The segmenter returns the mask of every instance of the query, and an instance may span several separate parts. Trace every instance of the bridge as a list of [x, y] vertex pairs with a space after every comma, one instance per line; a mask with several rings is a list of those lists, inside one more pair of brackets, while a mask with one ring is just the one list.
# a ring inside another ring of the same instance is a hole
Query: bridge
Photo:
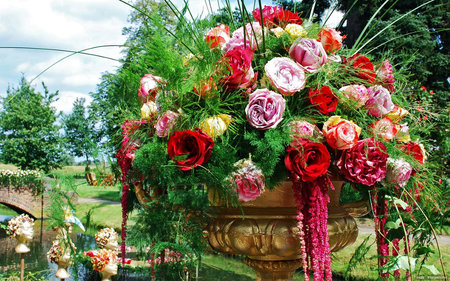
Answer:
[[44, 215], [43, 211], [45, 202], [43, 195], [35, 195], [31, 187], [19, 187], [19, 188], [8, 186], [0, 186], [0, 203], [5, 205], [9, 207], [15, 211], [19, 213], [26, 213], [35, 218], [42, 218]]

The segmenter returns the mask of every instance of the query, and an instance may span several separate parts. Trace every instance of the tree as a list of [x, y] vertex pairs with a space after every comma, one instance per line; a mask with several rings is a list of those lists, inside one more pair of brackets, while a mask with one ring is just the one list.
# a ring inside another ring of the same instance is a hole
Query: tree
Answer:
[[42, 85], [44, 89], [44, 94], [38, 92], [28, 84], [26, 80], [22, 78], [20, 85], [17, 89], [9, 88], [6, 96], [2, 101], [2, 105], [3, 109], [0, 113], [0, 159], [5, 163], [15, 164], [23, 169], [37, 169], [46, 172], [59, 167], [63, 159], [64, 154], [59, 133], [59, 127], [55, 124], [57, 118], [55, 110], [50, 104], [57, 99], [58, 92], [50, 93], [44, 83]]
[[72, 113], [68, 114], [63, 117], [63, 126], [65, 133], [65, 147], [75, 156], [80, 157], [84, 157], [86, 161], [86, 169], [89, 169], [89, 156], [91, 156], [94, 149], [98, 142], [98, 134], [95, 127], [95, 121], [92, 114], [88, 114], [84, 104], [86, 100], [83, 98], [77, 98], [73, 104], [73, 109]]

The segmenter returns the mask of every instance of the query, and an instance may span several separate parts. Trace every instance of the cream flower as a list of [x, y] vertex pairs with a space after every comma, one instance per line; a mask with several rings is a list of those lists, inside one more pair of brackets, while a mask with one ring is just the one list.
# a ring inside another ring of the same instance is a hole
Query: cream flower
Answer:
[[303, 26], [296, 24], [289, 24], [285, 27], [285, 31], [294, 39], [298, 39], [297, 38], [306, 36], [307, 35], [307, 31], [303, 28]]
[[220, 114], [206, 119], [200, 123], [200, 129], [213, 138], [216, 138], [222, 135], [226, 130], [231, 122], [232, 118], [230, 115], [224, 114]]

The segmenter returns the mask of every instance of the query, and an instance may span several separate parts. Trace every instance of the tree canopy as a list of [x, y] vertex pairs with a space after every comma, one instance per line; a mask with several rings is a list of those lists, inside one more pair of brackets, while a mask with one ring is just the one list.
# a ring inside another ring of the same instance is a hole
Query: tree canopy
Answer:
[[58, 92], [50, 93], [44, 83], [42, 85], [45, 92], [42, 94], [38, 92], [28, 84], [23, 77], [18, 88], [8, 88], [6, 97], [2, 101], [2, 109], [0, 112], [0, 158], [2, 162], [16, 165], [24, 169], [37, 169], [46, 172], [59, 167], [63, 160], [64, 152], [60, 142], [59, 128], [56, 124], [57, 115], [51, 103], [57, 99]]

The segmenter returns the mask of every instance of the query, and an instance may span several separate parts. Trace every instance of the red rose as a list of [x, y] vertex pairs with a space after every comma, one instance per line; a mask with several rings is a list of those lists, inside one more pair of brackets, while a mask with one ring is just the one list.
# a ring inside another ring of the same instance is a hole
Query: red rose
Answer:
[[229, 65], [228, 67], [229, 75], [219, 80], [231, 91], [235, 90], [239, 88], [244, 89], [250, 88], [255, 82], [257, 75], [254, 71], [251, 64], [253, 57], [254, 51], [249, 48], [240, 47], [236, 47], [226, 53], [225, 57]]
[[310, 89], [309, 93], [308, 94], [311, 104], [315, 105], [316, 108], [322, 113], [328, 115], [330, 113], [335, 111], [337, 107], [338, 99], [334, 93], [329, 86], [323, 86], [319, 89]]
[[406, 154], [411, 156], [416, 159], [419, 163], [423, 165], [427, 157], [426, 158], [426, 154], [424, 146], [415, 142], [409, 142], [400, 146], [401, 150], [403, 150]]
[[336, 31], [335, 29], [325, 27], [325, 28], [319, 31], [318, 38], [319, 36], [318, 41], [321, 42], [327, 54], [331, 54], [334, 53], [341, 48], [342, 44], [342, 40], [347, 37], [344, 35], [343, 37], [340, 33], [340, 31]]
[[356, 54], [346, 60], [349, 64], [355, 68], [356, 73], [359, 78], [369, 81], [371, 83], [373, 83], [375, 79], [376, 75], [373, 64], [372, 64], [368, 58], [359, 54]]
[[276, 14], [275, 18], [275, 22], [280, 26], [284, 28], [287, 24], [296, 24], [301, 25], [303, 21], [302, 20], [298, 15], [298, 13], [294, 13], [288, 10], [282, 11], [284, 10], [279, 10]]
[[184, 131], [175, 131], [168, 141], [168, 153], [170, 158], [177, 163], [180, 170], [185, 171], [192, 169], [208, 161], [210, 157], [214, 144], [212, 138], [202, 131], [198, 129], [195, 131], [188, 130]]
[[284, 158], [285, 166], [288, 171], [300, 177], [301, 181], [306, 182], [310, 182], [325, 174], [330, 166], [330, 155], [325, 145], [305, 139], [299, 138], [290, 145], [286, 150], [285, 159]]

